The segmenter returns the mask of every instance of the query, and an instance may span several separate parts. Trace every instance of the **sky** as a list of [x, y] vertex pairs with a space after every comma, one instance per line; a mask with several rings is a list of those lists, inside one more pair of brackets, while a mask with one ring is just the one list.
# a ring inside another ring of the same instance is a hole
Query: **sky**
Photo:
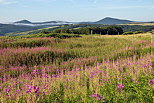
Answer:
[[12, 22], [27, 19], [25, 20], [29, 20], [33, 22], [50, 21], [58, 20], [61, 21], [81, 22], [82, 21], [97, 21], [106, 17], [111, 17], [115, 18], [131, 20], [136, 21], [154, 21], [154, 15], [153, 10], [154, 12], [154, 0], [0, 0], [0, 21], [1, 23], [6, 22]]

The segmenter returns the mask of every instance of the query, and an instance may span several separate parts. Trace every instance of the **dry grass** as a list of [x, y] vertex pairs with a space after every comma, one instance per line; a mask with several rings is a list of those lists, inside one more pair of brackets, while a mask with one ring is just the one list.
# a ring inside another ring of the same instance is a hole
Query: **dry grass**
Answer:
[[129, 24], [118, 24], [121, 25], [134, 25], [147, 26], [154, 26], [154, 23], [131, 23]]

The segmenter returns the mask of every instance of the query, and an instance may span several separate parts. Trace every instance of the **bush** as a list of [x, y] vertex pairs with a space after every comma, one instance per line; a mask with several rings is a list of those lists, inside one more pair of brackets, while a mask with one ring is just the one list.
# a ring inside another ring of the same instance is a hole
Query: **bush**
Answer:
[[132, 32], [126, 32], [124, 33], [122, 34], [124, 35], [135, 34]]
[[133, 32], [126, 32], [122, 34], [125, 35], [136, 34], [145, 33], [142, 31], [137, 31]]
[[143, 31], [135, 31], [134, 34], [136, 34], [145, 33]]
[[63, 28], [54, 30], [53, 33], [68, 33], [71, 34], [69, 33], [78, 34], [88, 34], [86, 35], [91, 34], [99, 34], [103, 35], [107, 34], [112, 35], [122, 34], [123, 32], [122, 28], [117, 26], [107, 26], [103, 27], [85, 27], [77, 29], [70, 29], [66, 28], [66, 29]]

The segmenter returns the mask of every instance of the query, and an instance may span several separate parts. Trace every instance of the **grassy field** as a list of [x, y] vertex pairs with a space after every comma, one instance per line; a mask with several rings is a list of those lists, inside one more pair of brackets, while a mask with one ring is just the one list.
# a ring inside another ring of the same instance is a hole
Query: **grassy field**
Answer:
[[146, 34], [128, 35], [83, 35], [79, 37], [74, 37], [62, 39], [58, 38], [50, 37], [21, 36], [11, 37], [0, 37], [0, 103], [105, 103], [153, 103], [154, 99], [154, 55], [153, 57], [154, 49], [154, 42], [151, 42], [151, 33], [144, 33]]
[[130, 23], [128, 24], [119, 24], [122, 25], [134, 25], [147, 26], [154, 26], [154, 23]]

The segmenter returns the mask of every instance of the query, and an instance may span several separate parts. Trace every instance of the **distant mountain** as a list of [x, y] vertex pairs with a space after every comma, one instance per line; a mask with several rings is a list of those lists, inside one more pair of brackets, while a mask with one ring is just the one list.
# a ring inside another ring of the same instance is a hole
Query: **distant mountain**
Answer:
[[45, 28], [56, 26], [58, 26], [66, 24], [74, 24], [70, 22], [60, 21], [54, 21], [40, 22], [33, 22], [26, 20], [23, 20], [19, 21], [10, 23], [6, 23], [4, 24], [0, 23], [0, 36], [5, 35], [9, 33], [12, 33], [17, 34], [21, 32], [23, 32], [35, 30]]
[[71, 24], [71, 22], [61, 21], [48, 21], [46, 22], [36, 22], [32, 24]]
[[45, 25], [43, 26], [47, 25], [45, 26], [53, 25], [51, 26], [56, 25], [71, 24], [74, 24], [72, 22], [58, 21], [54, 21], [40, 22], [31, 22], [27, 20], [23, 20], [19, 21], [11, 23], [10, 24], [18, 25], [22, 25], [33, 26], [42, 26]]
[[151, 22], [144, 22], [147, 23], [154, 23], [154, 21], [149, 21]]
[[35, 26], [50, 25], [56, 25], [71, 24], [103, 24], [107, 25], [120, 24], [125, 24], [130, 23], [135, 21], [125, 20], [124, 20], [108, 17], [105, 18], [95, 22], [73, 22], [59, 21], [54, 21], [40, 22], [31, 22], [27, 20], [23, 20], [12, 23], [15, 25], [22, 25]]
[[100, 20], [96, 22], [93, 22], [93, 24], [103, 24], [107, 25], [120, 24], [125, 24], [130, 23], [135, 21], [125, 20], [124, 20], [113, 18], [107, 17], [105, 18]]
[[20, 23], [27, 24], [31, 24], [33, 23], [27, 20], [20, 20], [22, 21], [13, 22], [16, 23]]
[[93, 22], [77, 22], [79, 23], [75, 23], [78, 24], [96, 24]]
[[[55, 21], [39, 22], [32, 22], [28, 20], [23, 20], [15, 22], [9, 23], [0, 23], [0, 35], [4, 35], [10, 33], [17, 33], [29, 31], [45, 28], [56, 26], [60, 26], [66, 24], [70, 25], [71, 24], [89, 24], [87, 25], [94, 24], [99, 24], [110, 25], [123, 24], [136, 23], [138, 22], [127, 20], [118, 19], [116, 18], [107, 17], [105, 18], [95, 22], [75, 22], [59, 21]], [[141, 22], [140, 20], [140, 23], [154, 23], [154, 21], [146, 22]]]

